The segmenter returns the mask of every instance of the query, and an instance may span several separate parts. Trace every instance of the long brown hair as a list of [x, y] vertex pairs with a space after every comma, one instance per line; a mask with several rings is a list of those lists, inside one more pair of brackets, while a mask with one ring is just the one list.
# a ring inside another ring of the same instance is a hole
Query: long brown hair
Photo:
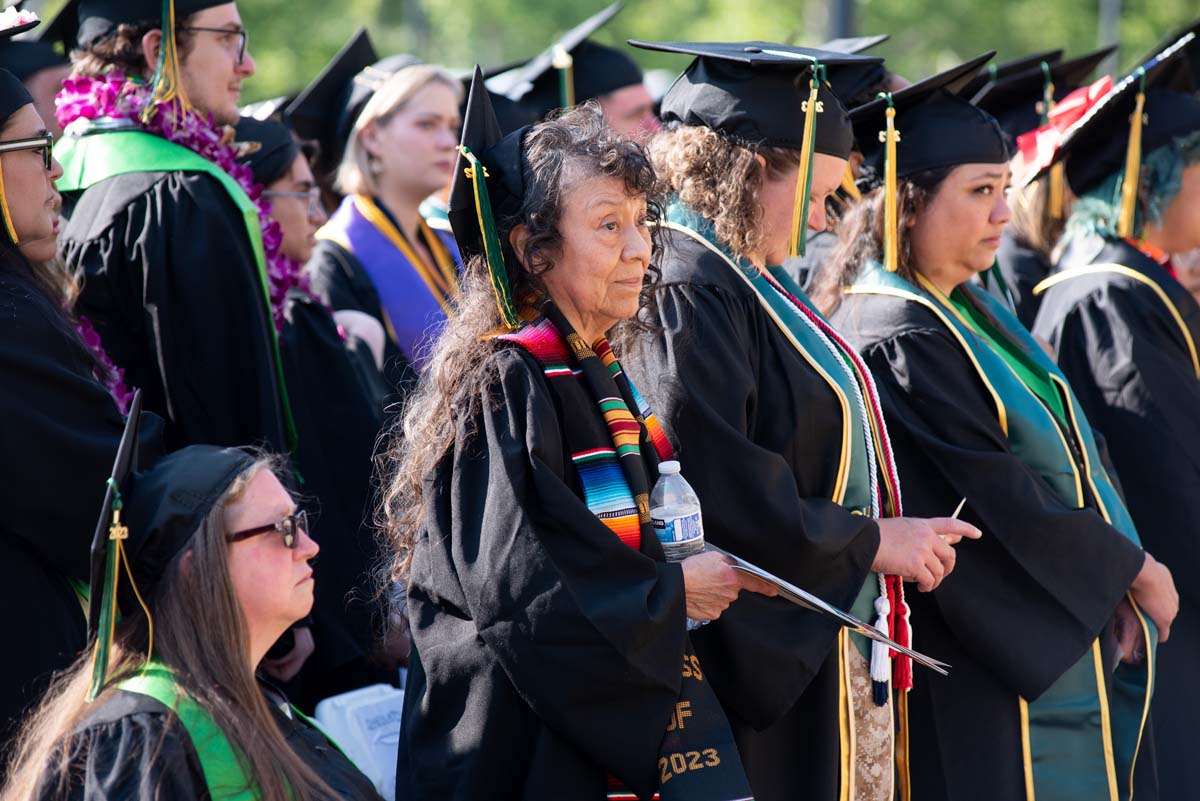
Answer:
[[[453, 445], [459, 426], [469, 426], [481, 409], [485, 390], [495, 378], [485, 366], [498, 344], [488, 335], [502, 329], [502, 321], [482, 256], [466, 259], [456, 314], [439, 335], [416, 393], [411, 398], [377, 466], [384, 484], [379, 519], [382, 537], [394, 558], [379, 581], [384, 588], [407, 577], [412, 546], [423, 519], [424, 482]], [[541, 276], [554, 268], [563, 243], [559, 225], [565, 200], [575, 180], [602, 174], [622, 179], [629, 195], [645, 195], [651, 221], [659, 217], [654, 170], [642, 147], [613, 133], [605, 124], [599, 106], [592, 101], [534, 127], [523, 141], [525, 195], [519, 213], [495, 221], [514, 298], [532, 299], [544, 292]], [[660, 272], [652, 262], [642, 292], [642, 307], [653, 306], [653, 288]], [[508, 237], [519, 224], [530, 230], [522, 253], [517, 256]], [[637, 325], [636, 321], [625, 321], [617, 329]]]
[[[764, 237], [762, 204], [759, 200], [764, 174], [776, 179], [799, 165], [799, 151], [775, 147], [756, 147], [738, 143], [707, 127], [679, 125], [655, 135], [649, 146], [650, 155], [665, 192], [677, 194], [680, 200], [712, 223], [716, 237], [740, 257], [760, 251]], [[761, 169], [756, 158], [760, 154], [766, 162], [766, 170]]]
[[[864, 264], [883, 261], [884, 188], [879, 186], [864, 194], [861, 200], [851, 205], [842, 216], [838, 225], [839, 243], [827, 261], [819, 267], [813, 279], [811, 297], [819, 309], [826, 314], [831, 314], [839, 305], [843, 288], [851, 286]], [[916, 269], [912, 260], [910, 230], [913, 223], [936, 193], [942, 182], [954, 168], [925, 171], [897, 181], [898, 275], [908, 281], [916, 283]]]
[[[230, 579], [225, 508], [238, 500], [257, 471], [272, 468], [270, 459], [257, 461], [232, 484], [182, 551], [172, 561], [147, 600], [154, 619], [153, 658], [173, 669], [182, 688], [214, 721], [245, 760], [247, 771], [263, 801], [312, 801], [336, 798], [335, 792], [289, 747], [248, 667], [249, 642], [246, 623]], [[145, 661], [150, 634], [145, 615], [133, 614], [117, 625], [106, 688], [92, 705], [85, 701], [91, 679], [92, 655], [87, 651], [51, 687], [42, 703], [26, 721], [9, 766], [9, 778], [0, 794], [0, 801], [29, 801], [53, 787], [52, 797], [68, 797], [72, 779], [70, 742], [73, 730], [110, 696], [122, 679], [135, 675]]]

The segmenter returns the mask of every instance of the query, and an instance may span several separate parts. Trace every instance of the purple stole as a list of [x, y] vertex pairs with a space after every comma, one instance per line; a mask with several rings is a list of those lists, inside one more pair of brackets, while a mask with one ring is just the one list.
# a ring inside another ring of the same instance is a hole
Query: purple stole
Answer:
[[[354, 196], [346, 196], [319, 234], [321, 238], [336, 242], [356, 257], [366, 271], [379, 295], [386, 327], [403, 354], [418, 370], [422, 369], [431, 341], [447, 318], [441, 302], [431, 291], [412, 262], [386, 232], [391, 221], [370, 219]], [[461, 266], [461, 259], [455, 242], [449, 234], [433, 231], [434, 236], [447, 248], [456, 266]], [[369, 212], [383, 217], [381, 209], [367, 207]]]

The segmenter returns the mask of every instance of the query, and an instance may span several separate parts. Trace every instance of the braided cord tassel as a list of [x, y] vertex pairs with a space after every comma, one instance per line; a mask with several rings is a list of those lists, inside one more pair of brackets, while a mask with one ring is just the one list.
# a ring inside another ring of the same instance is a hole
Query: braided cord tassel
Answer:
[[822, 105], [818, 99], [818, 91], [825, 74], [825, 67], [818, 63], [814, 63], [811, 74], [809, 98], [803, 105], [805, 117], [795, 198], [793, 208], [793, 217], [788, 252], [790, 257], [805, 256], [807, 223], [812, 179], [812, 160], [815, 141], [816, 114], [823, 111]]
[[149, 121], [157, 104], [177, 102], [180, 110], [185, 112], [191, 109], [191, 105], [186, 96], [181, 80], [176, 33], [176, 18], [174, 0], [162, 0], [162, 37], [153, 84], [154, 88], [153, 96], [154, 102], [148, 103], [142, 114], [143, 123]]
[[466, 145], [461, 145], [457, 148], [472, 165], [466, 169], [466, 176], [471, 179], [472, 183], [478, 223], [482, 237], [488, 271], [498, 308], [505, 326], [510, 330], [517, 329], [521, 323], [514, 304], [499, 240], [496, 229], [486, 183], [487, 170]]

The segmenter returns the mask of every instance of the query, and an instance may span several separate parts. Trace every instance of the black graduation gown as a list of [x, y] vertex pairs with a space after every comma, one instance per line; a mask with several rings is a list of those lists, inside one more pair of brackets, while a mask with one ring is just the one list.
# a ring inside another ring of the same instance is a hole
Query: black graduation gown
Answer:
[[[831, 319], [860, 351], [876, 379], [902, 479], [906, 514], [920, 517], [945, 516], [967, 498], [962, 518], [982, 529], [982, 539], [958, 546], [955, 571], [934, 592], [908, 594], [920, 649], [953, 665], [949, 678], [922, 671], [909, 695], [910, 757], [913, 797], [927, 801], [1012, 801], [1026, 798], [1017, 693], [1032, 702], [1083, 656], [1100, 635], [1106, 660], [1113, 654], [1110, 618], [1143, 563], [1143, 551], [1104, 521], [1089, 496], [1087, 508], [1071, 509], [1038, 474], [1013, 454], [998, 421], [995, 404], [961, 346], [932, 312], [912, 302], [886, 295], [847, 295]], [[1153, 759], [1150, 737], [1143, 741], [1142, 759]], [[1139, 787], [1139, 797], [1154, 799], [1152, 788]], [[1139, 770], [1139, 782], [1153, 774]]]
[[472, 420], [461, 419], [455, 444], [426, 483], [425, 524], [415, 544], [408, 595], [414, 650], [406, 696], [398, 766], [397, 799], [599, 801], [606, 796], [606, 774], [613, 774], [646, 798], [659, 786], [658, 750], [679, 693], [686, 632], [684, 587], [680, 565], [655, 560], [621, 542], [587, 507], [563, 434], [563, 416], [596, 411], [559, 409], [538, 362], [522, 349], [502, 346], [478, 368], [480, 375], [493, 377], [483, 395], [484, 410]]
[[301, 708], [310, 709], [320, 698], [393, 678], [370, 670], [364, 663], [373, 650], [380, 626], [371, 572], [381, 558], [372, 524], [375, 500], [372, 493], [375, 443], [383, 423], [379, 372], [373, 380], [355, 366], [354, 343], [343, 342], [329, 310], [306, 294], [295, 289], [289, 294], [280, 346], [296, 424], [302, 435], [293, 459], [304, 482], [296, 488], [311, 517], [312, 534], [322, 549], [315, 563], [316, 587], [312, 618], [316, 650], [305, 665], [299, 681], [289, 687]]
[[1038, 252], [1020, 241], [1009, 229], [1005, 229], [1001, 236], [1001, 242], [996, 254], [997, 265], [1010, 293], [1016, 315], [1024, 326], [1032, 328], [1041, 299], [1033, 293], [1033, 288], [1051, 272], [1051, 264]]
[[[86, 584], [89, 573], [89, 549], [105, 489], [125, 423], [108, 391], [93, 378], [91, 357], [49, 298], [27, 277], [6, 266], [0, 267], [0, 442], [0, 605], [10, 612], [5, 627], [6, 655], [0, 664], [0, 749], [23, 710], [39, 699], [53, 673], [69, 666], [86, 643], [85, 613], [68, 577]], [[146, 413], [141, 424], [141, 464], [149, 464], [161, 448], [162, 420]]]
[[[867, 580], [879, 543], [877, 524], [832, 502], [840, 451], [841, 410], [837, 398], [762, 309], [754, 294], [718, 257], [687, 236], [660, 229], [662, 280], [656, 293], [661, 333], [652, 335], [622, 362], [672, 438], [686, 477], [702, 502], [706, 539], [847, 610]], [[719, 620], [693, 633], [694, 645], [731, 723], [751, 787], [758, 801], [837, 798], [840, 751], [837, 626], [785, 601], [745, 593]]]
[[204, 173], [150, 172], [112, 176], [70, 199], [70, 219], [59, 241], [68, 266], [85, 274], [85, 285], [76, 310], [91, 319], [110, 358], [125, 370], [126, 384], [144, 389], [146, 409], [166, 417], [168, 445], [173, 449], [198, 443], [228, 446], [260, 445], [280, 454], [289, 450], [270, 333], [271, 322], [243, 218], [225, 189], [212, 177]]
[[[308, 267], [314, 291], [335, 310], [355, 310], [370, 315], [387, 330], [381, 299], [368, 272], [357, 257], [332, 240], [319, 239]], [[387, 399], [388, 404], [401, 401], [416, 387], [417, 373], [389, 333], [385, 338], [383, 371], [386, 384], [393, 394]]]
[[[200, 760], [189, 736], [172, 711], [152, 697], [117, 689], [98, 705], [73, 732], [68, 746], [74, 774], [67, 793], [60, 793], [52, 775], [44, 775], [35, 797], [40, 801], [207, 801], [210, 797]], [[371, 782], [319, 732], [271, 704], [271, 710], [290, 747], [331, 787], [342, 801], [381, 801]]]
[[[1159, 648], [1153, 711], [1162, 798], [1190, 798], [1196, 791], [1193, 747], [1182, 734], [1200, 721], [1200, 696], [1194, 690], [1200, 670], [1200, 544], [1200, 381], [1183, 331], [1154, 289], [1136, 278], [1107, 272], [1072, 279], [1046, 290], [1034, 332], [1049, 342], [1093, 425], [1104, 431], [1130, 510], [1146, 549], [1171, 569], [1180, 595], [1180, 611], [1172, 628], [1170, 640]], [[1189, 292], [1160, 265], [1123, 241], [1084, 240], [1064, 254], [1062, 267], [1107, 263], [1121, 264], [1155, 283], [1179, 315], [1193, 343], [1200, 348], [1200, 309]]]

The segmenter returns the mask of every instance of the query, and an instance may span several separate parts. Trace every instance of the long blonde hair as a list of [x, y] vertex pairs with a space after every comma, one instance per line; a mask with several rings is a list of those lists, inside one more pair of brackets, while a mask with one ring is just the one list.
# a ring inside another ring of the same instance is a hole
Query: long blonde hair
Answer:
[[[175, 556], [147, 601], [154, 619], [153, 657], [173, 670], [182, 688], [209, 715], [244, 759], [244, 764], [263, 801], [313, 801], [337, 797], [324, 781], [290, 749], [247, 665], [249, 646], [247, 626], [231, 582], [224, 508], [238, 500], [257, 471], [272, 468], [271, 460], [261, 459], [251, 466], [232, 484], [193, 536], [190, 545]], [[126, 616], [116, 629], [106, 688], [91, 705], [85, 700], [91, 677], [92, 656], [88, 650], [51, 686], [42, 703], [25, 722], [8, 768], [8, 780], [0, 794], [0, 801], [29, 801], [53, 787], [53, 797], [68, 797], [72, 780], [70, 739], [75, 728], [115, 692], [122, 679], [135, 675], [146, 659], [149, 632], [144, 614]], [[190, 553], [187, 569], [183, 569], [184, 556]]]
[[419, 64], [400, 69], [385, 79], [369, 100], [355, 123], [338, 170], [335, 183], [338, 190], [346, 195], [359, 194], [374, 196], [380, 192], [372, 157], [362, 142], [362, 132], [369, 124], [385, 125], [392, 116], [403, 109], [413, 96], [432, 83], [440, 83], [451, 89], [461, 104], [464, 92], [462, 84], [442, 68], [435, 65]]

